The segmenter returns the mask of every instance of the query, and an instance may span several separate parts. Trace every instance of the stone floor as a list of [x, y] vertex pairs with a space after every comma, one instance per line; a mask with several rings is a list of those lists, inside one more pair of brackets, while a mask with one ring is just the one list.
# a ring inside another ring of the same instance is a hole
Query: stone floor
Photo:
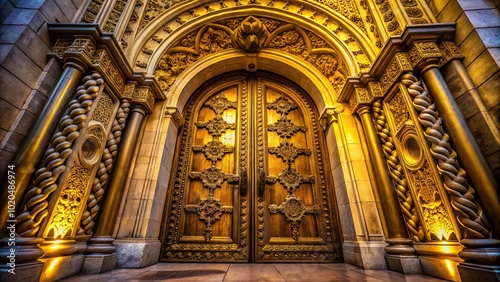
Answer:
[[326, 281], [350, 282], [355, 281], [391, 281], [395, 282], [404, 281], [429, 281], [445, 281], [433, 277], [422, 275], [403, 275], [395, 272], [383, 270], [365, 270], [348, 264], [322, 264], [290, 263], [248, 264], [226, 263], [159, 263], [149, 267], [138, 269], [116, 269], [100, 274], [81, 274], [62, 280], [66, 282], [95, 281], [109, 282], [128, 281], [235, 281], [239, 282], [248, 281], [305, 281], [309, 282]]

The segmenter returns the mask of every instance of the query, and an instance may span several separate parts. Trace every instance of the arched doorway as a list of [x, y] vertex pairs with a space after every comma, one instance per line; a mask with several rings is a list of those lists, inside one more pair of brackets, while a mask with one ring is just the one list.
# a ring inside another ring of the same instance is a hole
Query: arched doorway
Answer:
[[168, 261], [250, 261], [256, 262], [275, 261], [341, 261], [336, 204], [332, 190], [333, 185], [327, 164], [323, 133], [319, 127], [317, 110], [308, 95], [293, 83], [279, 76], [266, 72], [233, 72], [218, 76], [201, 86], [191, 97], [183, 111], [185, 122], [177, 144], [172, 175], [163, 223], [161, 260]]

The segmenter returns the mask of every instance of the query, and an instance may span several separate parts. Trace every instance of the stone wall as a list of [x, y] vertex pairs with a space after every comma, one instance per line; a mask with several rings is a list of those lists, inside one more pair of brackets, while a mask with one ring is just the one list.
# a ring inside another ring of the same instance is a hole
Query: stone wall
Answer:
[[0, 0], [0, 116], [0, 179], [3, 179], [8, 164], [12, 164], [15, 156], [22, 145], [25, 138], [30, 132], [47, 99], [57, 82], [62, 70], [60, 63], [46, 56], [49, 51], [50, 41], [47, 28], [47, 22], [72, 22], [78, 9], [86, 0]]
[[449, 85], [453, 86], [451, 90], [487, 160], [498, 180], [500, 180], [500, 98], [498, 90], [500, 86], [500, 0], [477, 0], [473, 1], [455, 0], [440, 1], [436, 0], [427, 0], [429, 6], [440, 22], [457, 22], [455, 42], [465, 56], [462, 62], [470, 76], [473, 85], [468, 85], [457, 83], [457, 73], [448, 66], [442, 69], [443, 74]]

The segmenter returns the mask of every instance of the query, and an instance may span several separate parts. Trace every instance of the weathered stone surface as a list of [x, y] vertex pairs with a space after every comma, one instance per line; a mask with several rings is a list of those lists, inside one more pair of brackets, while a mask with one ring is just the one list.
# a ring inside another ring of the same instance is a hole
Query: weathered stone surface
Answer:
[[447, 259], [419, 256], [422, 268], [423, 273], [429, 275], [452, 281], [460, 281], [460, 277], [457, 268], [458, 262]]
[[[12, 74], [4, 68], [0, 66], [0, 75], [1, 79], [0, 88], [0, 99], [1, 99], [9, 103], [16, 108], [21, 109], [25, 103], [31, 90], [24, 82]], [[2, 118], [5, 113], [2, 113]]]
[[120, 240], [116, 240], [114, 243], [118, 259], [117, 262], [117, 268], [138, 268], [148, 266], [157, 263], [159, 259], [159, 255], [161, 247], [161, 242], [156, 239], [124, 239]]
[[419, 258], [416, 256], [404, 256], [390, 255], [386, 255], [387, 270], [390, 270], [405, 274], [405, 275], [422, 274], [422, 269]]
[[[69, 276], [79, 273], [82, 267], [84, 259], [84, 254], [74, 254], [74, 255], [58, 257], [42, 258], [41, 260], [45, 265], [41, 276], [40, 281], [56, 281]], [[50, 266], [50, 272], [48, 269]]]
[[6, 272], [0, 272], [0, 281], [19, 282], [38, 282], [42, 272], [43, 267], [44, 267], [43, 263], [39, 262], [31, 262], [33, 263], [16, 264], [15, 273], [14, 275]]
[[9, 54], [2, 63], [2, 66], [14, 75], [19, 79], [32, 88], [34, 88], [42, 71], [43, 70], [39, 67], [30, 59], [16, 46], [14, 46]]
[[115, 268], [116, 266], [117, 256], [114, 252], [113, 254], [95, 254], [85, 255], [85, 257], [81, 273], [101, 273]]

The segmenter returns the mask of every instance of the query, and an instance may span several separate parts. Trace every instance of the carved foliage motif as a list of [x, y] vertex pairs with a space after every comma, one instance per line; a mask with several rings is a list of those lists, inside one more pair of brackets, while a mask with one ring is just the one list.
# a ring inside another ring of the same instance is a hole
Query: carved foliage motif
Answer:
[[390, 4], [388, 0], [378, 0], [377, 2], [376, 0], [377, 7], [379, 11], [382, 16], [387, 28], [388, 32], [392, 35], [398, 35], [402, 33], [402, 31], [396, 17], [395, 16]]
[[102, 6], [104, 2], [104, 0], [92, 0], [86, 10], [81, 22], [90, 23], [94, 22], [94, 19], [95, 21], [97, 15], [101, 9]]
[[71, 171], [61, 192], [58, 203], [55, 209], [55, 211], [48, 225], [49, 226], [46, 230], [46, 236], [57, 238], [62, 238], [69, 234], [71, 234], [77, 226], [78, 216], [84, 202], [86, 189], [90, 181], [92, 170], [82, 167], [76, 166], [71, 169]]
[[[198, 30], [183, 37], [162, 56], [155, 71], [155, 76], [158, 80], [162, 90], [168, 92], [178, 76], [187, 68], [203, 57], [226, 49], [238, 47], [248, 52], [256, 52], [263, 48], [272, 48], [279, 49], [305, 60], [314, 65], [325, 76], [339, 93], [345, 81], [346, 70], [341, 60], [329, 44], [313, 33], [304, 31], [301, 27], [291, 24], [284, 24], [277, 21], [263, 18], [249, 17], [245, 19], [230, 19], [206, 25]], [[361, 66], [361, 68], [369, 68], [370, 64]]]
[[402, 127], [406, 121], [410, 119], [409, 111], [408, 110], [406, 106], [406, 104], [402, 95], [401, 92], [397, 92], [388, 102], [389, 108], [392, 115], [393, 116], [397, 131], [402, 128]]
[[114, 105], [113, 101], [106, 92], [103, 92], [97, 103], [97, 105], [92, 115], [92, 120], [98, 121], [100, 122], [106, 127], [113, 113]]
[[411, 171], [410, 170], [409, 177], [418, 200], [423, 211], [423, 215], [428, 231], [433, 239], [442, 240], [449, 240], [452, 234], [454, 235], [454, 231], [453, 226], [445, 207], [439, 194], [437, 184], [429, 165], [428, 161], [425, 161], [423, 166], [419, 170]]
[[124, 10], [127, 3], [127, 0], [117, 0], [115, 3], [107, 21], [106, 22], [103, 27], [103, 31], [108, 32], [114, 32], [114, 31], [119, 20]]

